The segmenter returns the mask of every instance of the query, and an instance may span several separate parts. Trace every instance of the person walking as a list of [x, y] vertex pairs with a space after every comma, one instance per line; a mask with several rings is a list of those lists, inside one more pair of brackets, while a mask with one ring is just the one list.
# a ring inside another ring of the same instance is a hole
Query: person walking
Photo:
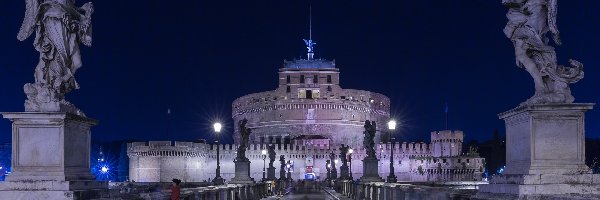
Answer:
[[171, 194], [171, 200], [180, 200], [180, 188], [179, 184], [181, 183], [181, 180], [177, 179], [173, 179], [172, 181]]

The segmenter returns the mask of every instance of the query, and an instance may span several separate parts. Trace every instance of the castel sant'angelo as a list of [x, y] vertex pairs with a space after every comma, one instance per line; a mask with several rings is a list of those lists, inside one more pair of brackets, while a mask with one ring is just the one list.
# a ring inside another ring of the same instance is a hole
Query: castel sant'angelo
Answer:
[[[269, 157], [261, 153], [270, 145], [274, 145], [277, 158], [284, 155], [292, 179], [325, 179], [329, 159], [335, 167], [340, 167], [340, 145], [348, 145], [354, 150], [348, 155], [351, 174], [355, 179], [361, 178], [363, 172], [361, 160], [366, 156], [363, 146], [363, 135], [365, 120], [373, 121], [378, 125], [375, 137], [375, 149], [379, 160], [378, 169], [381, 176], [385, 177], [389, 172], [390, 151], [393, 151], [395, 174], [399, 181], [464, 181], [481, 180], [485, 161], [474, 152], [462, 153], [462, 147], [464, 132], [448, 130], [431, 132], [431, 143], [396, 142], [393, 148], [391, 139], [393, 132], [385, 126], [390, 119], [390, 100], [385, 95], [369, 91], [349, 89], [343, 89], [340, 85], [340, 70], [333, 61], [313, 58], [312, 41], [306, 40], [309, 51], [307, 59], [284, 61], [278, 72], [278, 87], [274, 90], [250, 94], [238, 98], [232, 102], [232, 117], [235, 123], [243, 119], [248, 119], [247, 127], [252, 130], [246, 155], [251, 160], [250, 175], [255, 180], [260, 180], [263, 175], [264, 158], [269, 163]], [[128, 144], [129, 168], [130, 179], [137, 182], [168, 182], [175, 178], [188, 182], [198, 182], [208, 180], [215, 177], [216, 159], [217, 153], [216, 148], [220, 148], [221, 176], [228, 182], [234, 175], [234, 160], [240, 140], [238, 126], [234, 128], [234, 144], [212, 144], [192, 142], [166, 141], [132, 142]], [[275, 167], [280, 171], [280, 162], [276, 161]], [[334, 160], [330, 156], [331, 152], [335, 154]]]

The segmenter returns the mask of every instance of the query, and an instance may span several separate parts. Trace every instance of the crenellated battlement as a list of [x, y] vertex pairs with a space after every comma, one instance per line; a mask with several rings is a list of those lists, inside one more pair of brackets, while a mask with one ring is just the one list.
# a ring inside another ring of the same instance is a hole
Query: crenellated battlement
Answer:
[[[175, 177], [180, 177], [192, 181], [199, 181], [214, 177], [214, 170], [216, 165], [217, 149], [221, 160], [221, 175], [227, 179], [232, 178], [234, 169], [233, 161], [237, 155], [238, 144], [210, 144], [203, 142], [173, 141], [150, 141], [148, 142], [133, 142], [128, 144], [128, 155], [130, 159], [131, 173], [132, 180], [144, 182], [161, 181], [167, 181]], [[458, 141], [462, 141], [462, 131], [449, 132], [441, 131], [440, 136], [457, 136], [452, 138], [448, 137], [436, 137], [431, 144], [420, 142], [397, 142], [392, 147], [392, 143], [377, 143], [375, 147], [376, 157], [382, 162], [380, 170], [384, 172], [388, 169], [386, 163], [390, 161], [390, 150], [394, 152], [394, 165], [400, 179], [407, 181], [458, 180], [471, 180], [479, 178], [484, 164], [483, 158], [468, 156], [461, 156]], [[299, 178], [303, 177], [308, 158], [312, 158], [314, 172], [324, 177], [326, 163], [332, 152], [337, 163], [340, 159], [339, 145], [327, 143], [326, 138], [318, 137], [306, 137], [283, 144], [277, 143], [271, 144], [249, 143], [246, 152], [246, 156], [251, 162], [251, 177], [260, 179], [263, 163], [269, 162], [268, 156], [261, 153], [270, 145], [274, 145], [277, 158], [274, 167], [279, 168], [279, 156], [283, 155], [287, 161], [293, 161], [294, 167], [293, 177]], [[349, 157], [353, 162], [352, 173], [359, 178], [362, 170], [362, 161], [366, 155], [366, 151], [361, 145], [357, 145]]]
[[455, 131], [449, 130], [444, 130], [442, 131], [435, 131], [431, 132], [431, 142], [463, 142], [464, 135], [463, 131], [459, 130], [453, 130]]
[[[222, 156], [227, 157], [234, 156], [239, 145], [231, 144], [212, 144], [192, 142], [176, 141], [151, 141], [147, 142], [133, 142], [128, 144], [128, 156], [172, 156], [195, 157], [200, 157], [205, 156], [212, 157], [216, 156], [216, 148], [220, 148], [219, 152]], [[339, 154], [339, 147], [334, 147], [327, 145], [307, 145], [285, 144], [273, 144], [278, 155], [322, 155], [327, 156], [332, 152], [338, 156]], [[431, 145], [423, 142], [419, 143], [411, 142], [395, 143], [393, 150], [396, 155], [416, 156], [420, 157], [431, 156]], [[249, 144], [246, 153], [248, 157], [262, 156], [262, 150], [267, 149], [268, 144]], [[376, 152], [387, 154], [392, 148], [392, 143], [380, 143], [375, 146]], [[354, 154], [357, 158], [362, 156], [367, 152], [363, 147], [353, 148]]]

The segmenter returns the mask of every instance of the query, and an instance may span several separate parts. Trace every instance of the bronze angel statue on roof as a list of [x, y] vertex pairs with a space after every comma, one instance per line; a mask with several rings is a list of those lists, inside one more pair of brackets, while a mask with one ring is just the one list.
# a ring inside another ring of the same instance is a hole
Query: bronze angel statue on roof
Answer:
[[87, 46], [91, 46], [92, 42], [92, 35], [91, 16], [94, 10], [91, 1], [80, 7], [76, 7], [73, 0], [25, 0], [26, 4], [26, 8], [25, 17], [17, 37], [18, 40], [23, 41], [27, 39], [35, 32], [34, 45], [35, 49], [40, 53], [39, 61], [35, 69], [35, 83], [29, 83], [24, 86], [24, 90], [27, 96], [25, 104], [25, 110], [35, 112], [66, 112], [83, 116], [82, 112], [64, 99], [65, 94], [80, 87], [75, 79], [74, 74], [82, 66], [79, 44], [81, 43]]
[[548, 35], [551, 34], [555, 45], [561, 45], [558, 28], [556, 23], [557, 9], [557, 0], [503, 0], [502, 3], [510, 9], [507, 14], [508, 22], [504, 29], [504, 33], [512, 42], [515, 48], [516, 64], [530, 73], [533, 78], [535, 85], [535, 95], [522, 104], [523, 105], [557, 103], [572, 103], [574, 99], [569, 88], [569, 84], [574, 83], [582, 79], [584, 75], [582, 63], [575, 60], [569, 60], [570, 67], [557, 64], [557, 59], [554, 47], [550, 45], [550, 39]]

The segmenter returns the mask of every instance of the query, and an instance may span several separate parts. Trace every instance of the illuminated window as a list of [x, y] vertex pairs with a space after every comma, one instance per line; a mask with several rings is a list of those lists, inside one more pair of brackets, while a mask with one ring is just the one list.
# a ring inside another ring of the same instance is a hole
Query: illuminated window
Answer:
[[320, 98], [320, 91], [318, 90], [312, 90], [312, 97], [316, 99]]
[[311, 90], [302, 89], [298, 90], [298, 98], [313, 99], [320, 98], [320, 91], [318, 90]]
[[306, 98], [306, 90], [299, 90], [298, 93], [298, 98]]

